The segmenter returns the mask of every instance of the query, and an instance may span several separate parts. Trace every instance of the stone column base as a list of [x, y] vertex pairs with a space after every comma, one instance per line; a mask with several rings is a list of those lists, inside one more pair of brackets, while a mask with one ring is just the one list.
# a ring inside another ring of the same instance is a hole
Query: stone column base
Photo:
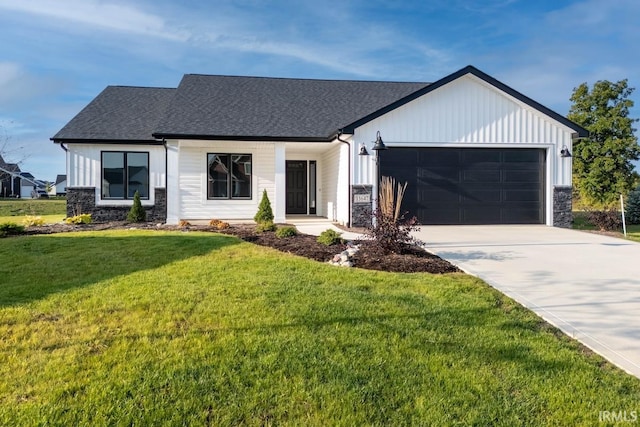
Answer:
[[572, 187], [568, 186], [555, 186], [553, 190], [553, 226], [563, 228], [571, 228], [573, 220], [572, 211]]

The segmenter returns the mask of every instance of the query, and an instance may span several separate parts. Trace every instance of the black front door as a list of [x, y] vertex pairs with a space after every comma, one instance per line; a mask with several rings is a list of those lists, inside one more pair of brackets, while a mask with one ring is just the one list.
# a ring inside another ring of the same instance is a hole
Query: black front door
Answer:
[[286, 214], [307, 214], [307, 161], [286, 161]]

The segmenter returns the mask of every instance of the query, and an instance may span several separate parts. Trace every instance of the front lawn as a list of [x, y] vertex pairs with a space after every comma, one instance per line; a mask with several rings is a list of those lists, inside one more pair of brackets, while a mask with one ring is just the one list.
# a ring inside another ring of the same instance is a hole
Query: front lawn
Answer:
[[15, 199], [0, 199], [0, 224], [8, 222], [12, 222], [20, 225], [26, 216], [40, 216], [45, 220], [45, 224], [61, 222], [66, 216], [66, 199], [62, 198], [36, 199]]
[[640, 381], [605, 362], [476, 278], [462, 274], [440, 275], [387, 273], [334, 267], [243, 242], [233, 237], [200, 232], [106, 231], [0, 238], [0, 425], [408, 425], [595, 425], [603, 411], [638, 411], [640, 403]]

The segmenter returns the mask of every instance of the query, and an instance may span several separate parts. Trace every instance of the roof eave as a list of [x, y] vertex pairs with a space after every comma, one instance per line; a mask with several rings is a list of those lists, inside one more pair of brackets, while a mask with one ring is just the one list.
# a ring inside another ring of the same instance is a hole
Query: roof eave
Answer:
[[156, 139], [165, 139], [201, 140], [222, 141], [250, 141], [255, 142], [259, 141], [266, 142], [306, 142], [327, 143], [334, 140], [333, 134], [327, 137], [291, 136], [270, 136], [248, 135], [221, 135], [191, 134], [171, 133], [158, 132], [153, 134]]
[[153, 145], [162, 145], [162, 141], [151, 139], [138, 140], [136, 139], [110, 139], [88, 138], [59, 138], [53, 137], [49, 139], [55, 143], [74, 144], [72, 143], [95, 144], [130, 144]]

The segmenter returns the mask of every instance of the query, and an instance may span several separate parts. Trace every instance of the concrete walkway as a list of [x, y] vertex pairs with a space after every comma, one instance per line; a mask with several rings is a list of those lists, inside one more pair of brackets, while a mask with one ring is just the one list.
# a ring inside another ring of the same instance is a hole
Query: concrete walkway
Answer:
[[428, 250], [453, 263], [466, 272], [481, 278], [494, 287], [533, 311], [549, 322], [631, 374], [640, 377], [640, 244], [620, 239], [589, 233], [544, 226], [423, 226], [416, 236], [426, 243]]
[[318, 236], [324, 231], [328, 229], [331, 229], [337, 232], [341, 233], [341, 237], [347, 240], [354, 240], [361, 239], [362, 235], [358, 233], [343, 230], [336, 226], [328, 218], [309, 216], [287, 216], [286, 222], [295, 226], [300, 233]]

